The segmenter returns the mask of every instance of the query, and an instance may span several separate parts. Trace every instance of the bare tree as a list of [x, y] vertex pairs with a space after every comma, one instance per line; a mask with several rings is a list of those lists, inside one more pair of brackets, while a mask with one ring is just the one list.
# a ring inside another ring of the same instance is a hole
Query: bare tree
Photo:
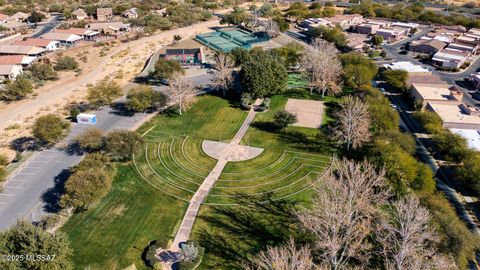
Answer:
[[348, 151], [351, 146], [354, 150], [365, 142], [369, 141], [371, 135], [369, 130], [370, 126], [370, 119], [367, 105], [359, 99], [349, 95], [341, 105], [341, 108], [335, 115], [337, 119], [337, 125], [333, 131], [334, 137], [339, 140], [340, 143], [345, 143]]
[[265, 23], [264, 27], [267, 34], [270, 38], [274, 38], [280, 35], [280, 29], [278, 23], [271, 19], [270, 19]]
[[366, 239], [373, 230], [374, 217], [377, 210], [376, 205], [384, 203], [390, 194], [385, 185], [384, 169], [379, 172], [368, 162], [356, 163], [344, 159], [342, 160], [334, 160], [331, 169], [325, 175], [316, 189], [316, 193], [312, 207], [298, 212], [297, 216], [304, 229], [315, 236], [315, 247], [318, 251], [319, 257], [324, 267], [331, 269], [345, 269], [352, 258], [360, 262], [366, 262], [370, 254], [367, 250], [371, 249]]
[[179, 75], [173, 77], [167, 90], [167, 94], [168, 98], [174, 102], [179, 108], [179, 114], [182, 115], [182, 112], [186, 110], [190, 106], [194, 103], [196, 94], [195, 89], [189, 80]]
[[439, 254], [434, 247], [438, 239], [433, 229], [429, 227], [430, 214], [427, 209], [421, 206], [417, 198], [412, 195], [394, 203], [389, 217], [383, 220], [380, 233], [379, 238], [383, 246], [383, 253], [385, 256], [385, 261], [386, 269], [390, 270], [425, 269], [455, 269], [455, 265], [449, 257]]
[[293, 269], [298, 270], [310, 270], [317, 269], [313, 261], [309, 247], [307, 246], [302, 247], [299, 249], [296, 248], [294, 240], [291, 238], [288, 243], [284, 246], [278, 247], [268, 247], [267, 251], [265, 252], [262, 251], [254, 261], [254, 266], [244, 266], [245, 269], [251, 270], [255, 269], [260, 270], [289, 270]]
[[216, 52], [214, 56], [215, 66], [216, 71], [214, 75], [213, 82], [214, 86], [218, 89], [222, 89], [224, 97], [226, 95], [226, 91], [230, 86], [233, 80], [233, 75], [234, 59], [228, 54]]
[[323, 98], [327, 92], [334, 95], [341, 92], [340, 80], [342, 72], [342, 66], [338, 58], [338, 50], [331, 44], [322, 39], [316, 38], [311, 47], [307, 47], [302, 60], [302, 66], [309, 82], [310, 91], [313, 92], [313, 89], [318, 89], [322, 94]]

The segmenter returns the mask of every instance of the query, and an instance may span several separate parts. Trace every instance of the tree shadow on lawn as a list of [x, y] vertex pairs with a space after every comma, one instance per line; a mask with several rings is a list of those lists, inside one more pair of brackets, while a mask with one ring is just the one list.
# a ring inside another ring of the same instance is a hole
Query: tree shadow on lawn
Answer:
[[44, 203], [44, 211], [48, 213], [57, 213], [61, 210], [60, 201], [61, 197], [65, 190], [65, 183], [67, 179], [68, 179], [72, 172], [68, 169], [64, 169], [55, 177], [54, 182], [54, 186], [49, 189], [42, 194], [42, 199]]
[[324, 130], [320, 130], [314, 137], [309, 137], [304, 133], [297, 131], [287, 131], [280, 134], [279, 139], [286, 145], [292, 148], [303, 151], [307, 152], [316, 153], [332, 153], [337, 151], [337, 145], [329, 136]]
[[198, 236], [198, 243], [203, 247], [209, 255], [220, 258], [221, 263], [219, 262], [214, 265], [207, 265], [211, 269], [239, 269], [239, 264], [250, 259], [262, 250], [266, 250], [267, 246], [274, 246], [281, 245], [287, 241], [291, 236], [295, 239], [300, 241], [306, 239], [301, 233], [295, 221], [294, 210], [298, 208], [299, 201], [285, 200], [271, 201], [271, 195], [267, 194], [262, 196], [250, 196], [238, 194], [237, 201], [241, 206], [212, 206], [207, 214], [198, 217], [208, 224], [201, 229]]

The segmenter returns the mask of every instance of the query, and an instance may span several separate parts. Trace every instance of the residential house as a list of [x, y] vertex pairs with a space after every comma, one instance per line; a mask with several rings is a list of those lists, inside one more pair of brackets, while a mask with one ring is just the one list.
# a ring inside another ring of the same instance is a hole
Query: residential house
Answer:
[[105, 35], [116, 35], [120, 33], [129, 31], [130, 29], [130, 24], [126, 24], [122, 22], [105, 22], [101, 23], [92, 23], [86, 26], [86, 28], [95, 31], [99, 32]]
[[430, 101], [427, 105], [427, 109], [434, 112], [442, 119], [443, 125], [446, 128], [480, 130], [480, 110], [475, 107], [468, 106], [462, 103], [460, 104], [454, 104], [430, 103]]
[[31, 64], [38, 58], [34, 56], [16, 55], [6, 55], [4, 56], [0, 56], [0, 65], [20, 65], [24, 67], [27, 67], [31, 65]]
[[100, 35], [100, 33], [99, 32], [84, 28], [77, 28], [61, 29], [57, 29], [59, 28], [55, 29], [55, 32], [60, 33], [72, 34], [80, 36], [86, 41], [89, 41], [97, 39]]
[[368, 19], [366, 23], [368, 24], [375, 25], [379, 25], [381, 29], [382, 28], [386, 28], [391, 26], [392, 24], [392, 22], [383, 20], [374, 20]]
[[18, 55], [33, 56], [37, 57], [45, 53], [46, 51], [45, 49], [40, 47], [34, 46], [11, 45], [10, 45], [0, 45], [0, 55]]
[[410, 88], [412, 84], [416, 83], [419, 84], [428, 84], [433, 85], [438, 84], [443, 85], [447, 83], [439, 77], [440, 76], [427, 74], [428, 75], [421, 75], [409, 74], [409, 75], [406, 81], [408, 89], [409, 88]]
[[434, 54], [432, 58], [432, 62], [436, 65], [442, 68], [451, 69], [457, 69], [461, 67], [467, 60], [469, 56], [469, 53], [458, 50], [450, 49], [446, 48], [439, 51], [435, 54]]
[[23, 69], [21, 65], [0, 65], [0, 81], [2, 82], [6, 80], [15, 80], [17, 76], [23, 73]]
[[332, 24], [328, 20], [321, 18], [310, 18], [306, 19], [300, 24], [304, 27], [310, 30], [312, 30], [321, 26], [328, 27], [332, 26]]
[[162, 56], [166, 59], [173, 60], [178, 62], [183, 65], [199, 65], [205, 62], [205, 58], [204, 53], [202, 47], [198, 47], [200, 48], [187, 48], [189, 49], [181, 48], [167, 48]]
[[454, 86], [446, 84], [432, 84], [426, 83], [424, 84], [414, 83], [410, 86], [410, 90], [409, 92], [414, 101], [420, 105], [423, 110], [427, 105], [427, 103], [452, 104], [461, 104], [463, 96], [463, 92]]
[[411, 74], [412, 75], [431, 75], [431, 70], [430, 70], [426, 67], [420, 65], [416, 65], [410, 62], [406, 61], [401, 61], [399, 62], [395, 62], [388, 64], [383, 64], [382, 67], [386, 69], [393, 70], [403, 70], [408, 72], [410, 77]]
[[123, 17], [128, 18], [138, 18], [139, 14], [138, 13], [138, 9], [135, 7], [133, 7], [129, 9], [122, 14]]
[[360, 33], [361, 34], [374, 34], [379, 30], [381, 26], [377, 24], [364, 23], [356, 26], [356, 32]]
[[101, 21], [105, 21], [109, 20], [113, 17], [113, 13], [112, 8], [97, 8], [96, 14], [97, 20]]
[[420, 24], [414, 23], [407, 23], [399, 22], [395, 22], [390, 25], [393, 27], [409, 29], [407, 30], [409, 31], [413, 29], [418, 29], [419, 25]]
[[450, 31], [458, 33], [463, 33], [467, 32], [466, 28], [464, 26], [458, 25], [443, 25], [438, 28], [438, 29], [443, 30]]
[[374, 34], [377, 35], [381, 36], [387, 41], [395, 41], [400, 40], [406, 37], [408, 30], [407, 30], [403, 28], [382, 28], [384, 29], [380, 29]]
[[478, 46], [471, 45], [455, 42], [451, 43], [447, 46], [447, 49], [460, 50], [458, 51], [468, 52], [469, 54], [469, 56], [477, 53], [478, 47]]
[[22, 12], [18, 12], [16, 13], [9, 18], [13, 19], [14, 21], [21, 22], [25, 22], [28, 18], [30, 15], [26, 13]]
[[477, 90], [480, 90], [480, 72], [476, 72], [478, 73], [471, 74], [469, 77], [469, 80]]
[[84, 39], [81, 36], [73, 34], [56, 32], [50, 32], [40, 36], [41, 39], [50, 40], [54, 40], [59, 42], [61, 46], [64, 46], [69, 47], [74, 46], [78, 43]]
[[88, 15], [83, 9], [79, 8], [75, 10], [72, 13], [73, 16], [78, 20], [84, 20], [88, 18]]
[[414, 41], [410, 43], [409, 48], [410, 51], [421, 53], [430, 54], [434, 54], [436, 53], [447, 46], [447, 44], [441, 41], [433, 39], [427, 40], [423, 39], [419, 39]]
[[364, 22], [363, 16], [356, 14], [340, 14], [342, 15], [337, 15], [333, 17], [326, 19], [333, 25], [338, 26], [345, 30], [358, 25]]
[[366, 34], [349, 33], [348, 32], [346, 36], [347, 42], [347, 46], [356, 51], [362, 51], [362, 50], [365, 45], [365, 43], [368, 39]]
[[55, 40], [51, 40], [36, 38], [29, 38], [22, 40], [18, 40], [14, 42], [14, 45], [29, 46], [34, 46], [41, 47], [47, 50], [48, 51], [52, 51], [57, 50], [60, 46], [60, 42]]

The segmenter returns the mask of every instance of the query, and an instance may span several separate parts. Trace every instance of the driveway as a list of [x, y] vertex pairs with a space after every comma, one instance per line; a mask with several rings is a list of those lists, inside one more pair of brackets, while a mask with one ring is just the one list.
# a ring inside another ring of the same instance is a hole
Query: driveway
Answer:
[[[0, 230], [5, 229], [15, 223], [17, 219], [25, 219], [31, 221], [36, 221], [48, 213], [59, 211], [58, 199], [62, 192], [62, 185], [68, 176], [68, 170], [79, 163], [83, 157], [82, 155], [68, 153], [63, 149], [56, 147], [43, 150], [37, 153], [8, 179], [4, 184], [3, 192], [0, 192]], [[98, 121], [96, 127], [108, 132], [117, 129], [121, 129], [134, 130], [147, 119], [148, 114], [142, 113], [136, 113], [132, 115], [125, 115], [108, 106], [92, 113], [97, 115]], [[204, 73], [189, 77], [194, 85], [201, 88], [211, 83], [212, 74]], [[90, 126], [77, 124], [75, 123], [72, 128], [64, 143], [67, 143], [77, 136], [81, 134]], [[161, 86], [156, 88], [164, 91], [167, 87]], [[133, 86], [135, 84], [131, 83], [126, 88]], [[198, 93], [201, 94], [206, 91], [204, 89]]]

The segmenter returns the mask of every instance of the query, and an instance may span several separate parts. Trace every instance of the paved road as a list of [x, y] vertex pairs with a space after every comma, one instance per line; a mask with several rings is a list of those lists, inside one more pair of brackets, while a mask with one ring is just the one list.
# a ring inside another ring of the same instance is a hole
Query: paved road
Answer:
[[[4, 185], [4, 190], [0, 194], [0, 230], [7, 228], [13, 224], [18, 218], [22, 218], [32, 221], [36, 221], [48, 212], [56, 212], [58, 205], [58, 192], [53, 192], [52, 188], [54, 187], [56, 182], [64, 182], [65, 173], [72, 167], [82, 160], [82, 156], [75, 154], [68, 154], [65, 150], [55, 147], [44, 150], [38, 153], [22, 167], [11, 176]], [[93, 113], [97, 114], [98, 122], [95, 126], [105, 131], [110, 131], [116, 129], [134, 129], [146, 119], [147, 115], [143, 113], [139, 113], [129, 116], [122, 115], [110, 107], [107, 107]], [[210, 84], [213, 75], [206, 73], [190, 77], [189, 78], [195, 86], [204, 86]], [[67, 143], [80, 134], [89, 126], [74, 124], [68, 136], [64, 142]], [[126, 88], [133, 86], [131, 82]], [[158, 88], [164, 90], [164, 86]], [[203, 89], [199, 94], [204, 93]]]
[[480, 230], [477, 225], [477, 218], [467, 210], [467, 207], [463, 200], [469, 201], [467, 197], [462, 199], [463, 196], [451, 187], [451, 182], [447, 175], [444, 174], [437, 164], [437, 162], [425, 146], [421, 143], [420, 138], [425, 137], [426, 134], [420, 133], [420, 127], [416, 120], [412, 118], [408, 107], [398, 95], [388, 95], [393, 104], [395, 104], [398, 108], [400, 117], [400, 126], [409, 132], [415, 137], [417, 144], [417, 149], [416, 154], [422, 162], [426, 163], [432, 170], [436, 176], [437, 188], [444, 193], [446, 197], [453, 205], [457, 211], [457, 213], [462, 220], [467, 223], [468, 227], [477, 234], [480, 235]]
[[[445, 72], [433, 69], [431, 73], [438, 76], [449, 84], [454, 85], [464, 92], [464, 96], [463, 100], [466, 104], [474, 106], [480, 103], [471, 96], [471, 90], [464, 87], [463, 82], [466, 77], [480, 69], [480, 59], [476, 59], [478, 60], [473, 63], [465, 70], [461, 72], [454, 73], [450, 72]], [[384, 45], [383, 47], [388, 54], [393, 58], [393, 61], [406, 61], [411, 62], [415, 64], [421, 65], [425, 65], [425, 64], [414, 58], [408, 55], [400, 54], [400, 48], [407, 43], [411, 41], [427, 34], [431, 29], [429, 28], [425, 28], [414, 36], [392, 45]]]
[[58, 20], [58, 15], [54, 15], [52, 19], [49, 21], [43, 24], [39, 24], [39, 30], [33, 34], [31, 35], [33, 36], [30, 37], [37, 38], [51, 31], [60, 24], [62, 23], [62, 22]]

